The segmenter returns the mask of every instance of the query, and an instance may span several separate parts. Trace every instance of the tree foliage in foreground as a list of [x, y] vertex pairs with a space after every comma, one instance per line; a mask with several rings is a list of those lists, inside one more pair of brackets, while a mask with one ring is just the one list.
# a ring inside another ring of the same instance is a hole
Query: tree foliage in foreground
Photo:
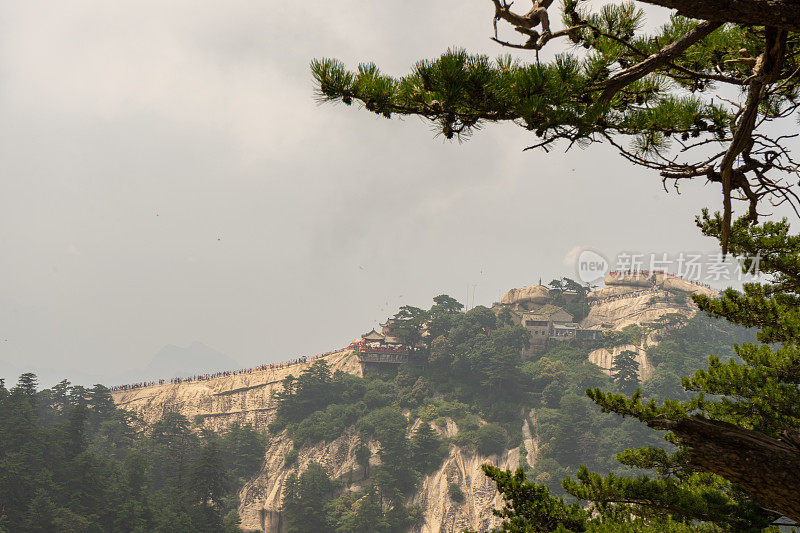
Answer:
[[[658, 171], [665, 185], [699, 177], [721, 184], [723, 213], [722, 248], [727, 252], [733, 198], [747, 201], [747, 219], [754, 224], [758, 218], [758, 203], [763, 199], [794, 203], [799, 200], [792, 188], [798, 165], [789, 152], [791, 138], [774, 132], [789, 129], [799, 107], [800, 79], [797, 75], [800, 38], [800, 8], [792, 0], [650, 0], [609, 4], [595, 9], [587, 2], [564, 0], [560, 25], [552, 13], [553, 0], [534, 0], [532, 10], [523, 14], [512, 10], [513, 1], [491, 0], [494, 7], [495, 41], [511, 48], [537, 51], [536, 59], [528, 64], [503, 55], [495, 60], [458, 49], [450, 49], [436, 59], [418, 61], [410, 74], [397, 78], [382, 73], [374, 63], [364, 63], [351, 71], [336, 59], [318, 59], [311, 66], [321, 101], [361, 102], [367, 110], [384, 116], [417, 115], [433, 122], [447, 139], [467, 136], [487, 123], [509, 121], [531, 130], [537, 139], [530, 147], [549, 149], [558, 141], [581, 145], [600, 141], [610, 143], [632, 164]], [[641, 2], [679, 9], [665, 25], [646, 34]], [[573, 49], [556, 54], [554, 61], [539, 61], [538, 51], [555, 40], [571, 43]], [[499, 37], [497, 29], [501, 20], [523, 37], [521, 43]]]
[[[800, 247], [800, 236], [791, 235], [787, 221], [770, 222], [754, 226], [740, 220], [731, 229], [730, 244], [732, 253], [747, 257], [760, 257], [760, 268], [771, 282], [745, 284], [743, 292], [727, 289], [720, 298], [694, 297], [701, 310], [741, 325], [759, 328], [758, 343], [748, 343], [735, 347], [739, 360], [724, 361], [712, 355], [708, 367], [683, 380], [683, 387], [699, 394], [685, 402], [668, 401], [661, 405], [651, 402], [642, 402], [638, 395], [629, 398], [594, 390], [589, 395], [605, 409], [637, 418], [654, 428], [669, 430], [688, 451], [687, 464], [694, 468], [719, 474], [739, 486], [763, 506], [800, 521], [800, 396]], [[706, 235], [721, 238], [723, 223], [722, 216], [704, 213], [697, 223]], [[745, 268], [751, 266], [752, 259], [745, 261]]]

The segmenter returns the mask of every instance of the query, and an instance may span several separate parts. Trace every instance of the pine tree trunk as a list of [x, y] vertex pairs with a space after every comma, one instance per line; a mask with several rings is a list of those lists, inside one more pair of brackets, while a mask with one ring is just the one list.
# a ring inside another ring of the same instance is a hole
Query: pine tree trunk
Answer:
[[768, 26], [793, 31], [800, 31], [800, 1], [796, 0], [639, 0], [645, 3], [675, 9], [681, 14], [691, 18], [713, 21], [724, 22], [746, 25]]
[[692, 464], [704, 470], [715, 473], [740, 486], [767, 509], [776, 511], [800, 523], [800, 441], [794, 431], [779, 440], [758, 432], [742, 428], [725, 422], [710, 420], [698, 416], [676, 421], [659, 419], [649, 422], [650, 427], [672, 431], [689, 449]]

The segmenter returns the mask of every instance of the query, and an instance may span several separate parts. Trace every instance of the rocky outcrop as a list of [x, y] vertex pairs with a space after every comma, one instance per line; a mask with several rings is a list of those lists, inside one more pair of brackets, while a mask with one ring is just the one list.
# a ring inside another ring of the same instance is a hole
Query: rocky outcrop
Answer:
[[[423, 478], [419, 490], [411, 502], [421, 506], [425, 519], [419, 531], [423, 533], [445, 533], [468, 530], [484, 531], [489, 530], [499, 525], [499, 520], [491, 514], [491, 509], [502, 507], [502, 499], [494, 484], [481, 469], [482, 464], [491, 464], [501, 468], [516, 469], [519, 463], [519, 447], [509, 450], [500, 455], [485, 457], [451, 444], [449, 454], [439, 470]], [[453, 483], [458, 484], [465, 496], [464, 502], [453, 502], [449, 492], [449, 486]]]
[[693, 282], [671, 274], [654, 274], [638, 272], [628, 273], [617, 273], [612, 273], [605, 277], [605, 287], [596, 292], [620, 288], [624, 290], [629, 290], [637, 288], [647, 288], [651, 287], [669, 291], [678, 291], [689, 294], [696, 293], [712, 296], [716, 294], [715, 290], [704, 285]]
[[658, 275], [654, 287], [651, 283], [650, 288], [643, 288], [637, 278], [626, 284], [621, 282], [625, 278], [615, 278], [617, 283], [589, 293], [586, 298], [591, 303], [590, 312], [581, 323], [581, 327], [620, 330], [630, 325], [645, 326], [646, 333], [641, 346], [626, 345], [594, 350], [589, 354], [589, 360], [600, 367], [604, 372], [609, 374], [615, 357], [625, 350], [633, 351], [637, 354], [636, 359], [639, 364], [639, 376], [641, 381], [648, 379], [654, 370], [646, 355], [646, 349], [659, 343], [653, 331], [647, 331], [647, 326], [668, 314], [678, 314], [688, 319], [694, 316], [699, 310], [687, 296], [693, 292], [713, 296], [719, 294], [710, 288], [692, 283], [677, 277]]
[[589, 361], [600, 367], [603, 372], [610, 375], [614, 359], [622, 352], [628, 350], [635, 352], [636, 356], [635, 358], [639, 365], [639, 380], [643, 381], [647, 379], [652, 375], [654, 368], [647, 358], [645, 349], [644, 348], [630, 344], [606, 348], [600, 348], [589, 353]]
[[[503, 507], [502, 496], [498, 493], [494, 484], [482, 471], [481, 465], [488, 464], [504, 469], [514, 470], [520, 466], [520, 447], [515, 447], [499, 455], [483, 456], [475, 452], [451, 444], [448, 456], [438, 470], [424, 478], [416, 495], [410, 501], [421, 506], [426, 520], [418, 530], [422, 533], [447, 533], [467, 530], [482, 531], [491, 530], [500, 524], [499, 519], [491, 514], [492, 509]], [[538, 441], [533, 433], [535, 424], [534, 411], [530, 410], [528, 419], [522, 421], [523, 441], [528, 452], [527, 459], [529, 466], [533, 467], [538, 450]], [[447, 417], [445, 427], [436, 429], [445, 437], [454, 437], [459, 429], [452, 420]], [[454, 502], [450, 497], [449, 488], [452, 483], [459, 485], [466, 498], [462, 502]]]
[[535, 285], [527, 288], [519, 289], [511, 289], [501, 297], [501, 304], [508, 305], [525, 304], [530, 303], [540, 305], [550, 302], [551, 298], [549, 291], [546, 287], [539, 285]]
[[[285, 433], [270, 438], [265, 454], [265, 459], [258, 474], [248, 481], [240, 491], [240, 513], [243, 528], [277, 533], [281, 532], [284, 522], [281, 511], [282, 492], [286, 478], [293, 473], [298, 474], [305, 470], [311, 462], [318, 462], [324, 466], [332, 478], [341, 479], [347, 482], [349, 488], [355, 489], [364, 477], [364, 471], [358, 466], [355, 456], [355, 450], [360, 442], [354, 428], [332, 442], [302, 448], [299, 452], [297, 461], [290, 465], [286, 465], [285, 456], [293, 447], [293, 442], [290, 436]], [[376, 462], [377, 443], [369, 443], [373, 453], [372, 464]]]
[[[409, 499], [409, 504], [419, 505], [426, 520], [416, 531], [430, 533], [461, 531], [465, 529], [486, 530], [496, 526], [499, 522], [490, 511], [503, 503], [493, 483], [479, 467], [487, 463], [503, 468], [517, 468], [520, 450], [516, 447], [501, 454], [487, 457], [451, 444], [449, 453], [438, 470], [421, 480], [418, 491]], [[302, 473], [312, 461], [324, 465], [330, 476], [344, 482], [346, 490], [359, 490], [366, 481], [365, 474], [355, 460], [355, 450], [360, 442], [357, 432], [351, 428], [346, 434], [329, 443], [323, 443], [301, 449], [296, 463], [286, 466], [285, 454], [292, 449], [292, 439], [285, 433], [270, 440], [260, 472], [246, 484], [240, 492], [242, 527], [278, 533], [285, 522], [280, 511], [284, 483], [289, 475]], [[465, 496], [464, 502], [453, 502], [448, 489], [452, 483], [458, 484]], [[379, 465], [378, 443], [369, 442], [373, 455], [370, 461], [370, 471]], [[447, 427], [438, 431], [452, 433], [454, 429], [453, 421], [448, 419]], [[419, 424], [411, 424], [410, 433]]]
[[[203, 427], [218, 431], [226, 429], [235, 423], [248, 423], [262, 431], [273, 418], [276, 404], [273, 394], [282, 388], [282, 380], [289, 375], [297, 376], [312, 364], [313, 360], [302, 363], [278, 365], [274, 368], [246, 372], [207, 380], [186, 382], [175, 384], [171, 383], [115, 392], [112, 395], [118, 407], [133, 411], [149, 425], [160, 419], [168, 412], [179, 412], [191, 420], [202, 423]], [[332, 371], [340, 370], [360, 376], [361, 370], [357, 357], [350, 349], [324, 356]]]
[[607, 275], [604, 280], [606, 286], [613, 286], [622, 285], [626, 286], [647, 287], [651, 286], [652, 284], [650, 275], [646, 275], [640, 272], [624, 273], [626, 274], [614, 273]]
[[[630, 325], [641, 325], [653, 322], [668, 314], [676, 313], [691, 319], [699, 310], [691, 303], [676, 303], [669, 293], [659, 295], [656, 291], [642, 291], [638, 289], [633, 292], [624, 292], [617, 290], [613, 296], [616, 298], [593, 305], [588, 315], [581, 323], [584, 328], [600, 327], [619, 331]], [[624, 351], [629, 350], [636, 353], [636, 359], [639, 364], [639, 378], [642, 382], [651, 376], [654, 369], [646, 355], [646, 347], [658, 344], [648, 333], [640, 346], [629, 344], [607, 348], [600, 348], [589, 352], [589, 360], [601, 368], [606, 374], [610, 374], [615, 357]], [[624, 287], [613, 287], [618, 290]]]
[[587, 301], [591, 302], [607, 298], [618, 296], [640, 290], [640, 288], [638, 287], [622, 285], [611, 285], [592, 291], [587, 294]]
[[590, 311], [581, 323], [581, 327], [589, 329], [599, 327], [606, 329], [620, 330], [629, 325], [653, 322], [670, 313], [677, 313], [689, 318], [695, 315], [699, 309], [689, 300], [679, 302], [669, 293], [662, 291], [637, 290], [617, 294], [607, 301], [602, 301], [591, 306]]
[[689, 294], [696, 293], [712, 297], [719, 295], [715, 290], [705, 286], [696, 284], [680, 278], [674, 277], [666, 277], [660, 285], [662, 289], [670, 291], [678, 291]]

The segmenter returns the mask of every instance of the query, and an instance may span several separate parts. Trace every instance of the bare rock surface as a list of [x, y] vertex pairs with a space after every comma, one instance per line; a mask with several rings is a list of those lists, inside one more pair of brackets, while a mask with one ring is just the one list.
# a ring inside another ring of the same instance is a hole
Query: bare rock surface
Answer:
[[610, 348], [603, 348], [592, 351], [589, 355], [589, 361], [600, 367], [603, 372], [610, 375], [611, 373], [611, 367], [615, 358], [622, 352], [627, 350], [632, 351], [637, 354], [635, 358], [639, 365], [639, 380], [643, 381], [647, 379], [652, 375], [654, 368], [647, 358], [645, 350], [638, 346], [630, 344], [627, 345], [617, 346]]
[[501, 303], [507, 305], [511, 305], [519, 303], [530, 302], [539, 304], [543, 304], [549, 302], [551, 298], [548, 288], [540, 285], [534, 285], [527, 288], [517, 289], [511, 289], [501, 297]]
[[[490, 512], [502, 503], [492, 481], [486, 477], [480, 467], [488, 463], [503, 468], [516, 468], [519, 460], [519, 448], [506, 451], [501, 455], [485, 457], [452, 444], [447, 456], [439, 469], [422, 480], [418, 490], [408, 501], [421, 507], [425, 520], [417, 531], [424, 533], [432, 533], [490, 529], [500, 523]], [[355, 450], [360, 442], [356, 430], [351, 430], [332, 442], [303, 448], [296, 463], [286, 466], [284, 458], [286, 453], [292, 449], [292, 440], [286, 434], [270, 439], [261, 471], [244, 486], [240, 493], [242, 527], [278, 533], [284, 524], [280, 511], [284, 483], [289, 475], [302, 473], [312, 461], [321, 463], [332, 477], [343, 480], [348, 490], [358, 490], [363, 484], [366, 476], [355, 460]], [[466, 497], [461, 503], [452, 501], [449, 492], [449, 485], [457, 483]], [[377, 456], [378, 444], [372, 441], [369, 445], [373, 452], [369, 468], [377, 467], [380, 463]]]
[[[689, 319], [696, 315], [699, 310], [687, 295], [694, 293], [705, 294], [713, 297], [719, 295], [715, 290], [674, 277], [660, 276], [658, 285], [647, 288], [630, 285], [611, 285], [590, 293], [587, 297], [593, 304], [588, 315], [581, 323], [582, 328], [598, 328], [621, 330], [630, 325], [647, 325], [669, 314], [677, 314]], [[635, 352], [639, 368], [640, 382], [648, 379], [652, 374], [654, 369], [646, 356], [646, 349], [659, 343], [653, 332], [648, 332], [639, 347], [631, 344], [593, 350], [589, 355], [589, 360], [600, 367], [608, 375], [615, 357], [623, 351], [628, 350]]]
[[[223, 430], [238, 422], [242, 424], [248, 423], [260, 430], [265, 430], [268, 423], [272, 421], [276, 404], [273, 393], [282, 389], [282, 380], [289, 375], [297, 376], [312, 364], [312, 359], [304, 363], [286, 364], [270, 368], [204, 380], [178, 383], [170, 383], [114, 392], [112, 396], [118, 407], [133, 411], [149, 424], [159, 421], [167, 412], [179, 412], [191, 420], [202, 419], [203, 427], [214, 430]], [[361, 369], [356, 355], [349, 349], [321, 357], [329, 363], [332, 371], [340, 370], [361, 376]]]
[[622, 294], [614, 295], [611, 300], [601, 301], [591, 306], [589, 314], [581, 323], [581, 327], [585, 328], [602, 327], [607, 329], [620, 330], [629, 325], [653, 322], [670, 313], [677, 313], [689, 318], [693, 317], [699, 309], [687, 298], [686, 303], [676, 303], [670, 292], [653, 290], [639, 290]]
[[[519, 449], [515, 448], [500, 455], [484, 456], [451, 444], [448, 455], [440, 469], [423, 479], [419, 490], [411, 502], [421, 505], [426, 520], [420, 529], [421, 533], [440, 533], [470, 530], [486, 531], [499, 525], [499, 520], [491, 514], [491, 509], [502, 507], [502, 499], [494, 484], [482, 471], [481, 465], [490, 464], [502, 468], [516, 469], [519, 462]], [[452, 501], [449, 492], [449, 486], [453, 483], [458, 484], [465, 496], [464, 502], [459, 503]]]
[[587, 300], [592, 301], [620, 295], [641, 290], [641, 287], [628, 286], [622, 285], [609, 285], [592, 291], [587, 294]]
[[[310, 463], [317, 462], [324, 466], [332, 478], [345, 480], [350, 488], [358, 488], [358, 482], [364, 479], [364, 471], [358, 466], [355, 456], [355, 450], [360, 443], [356, 430], [352, 428], [343, 435], [331, 442], [322, 443], [299, 450], [297, 461], [287, 466], [285, 456], [293, 447], [293, 440], [285, 432], [269, 440], [260, 472], [246, 483], [239, 493], [240, 503], [239, 511], [243, 528], [271, 532], [278, 532], [282, 530], [283, 521], [280, 510], [283, 488], [287, 477], [294, 473], [298, 475], [307, 469]], [[369, 443], [370, 448], [373, 452], [372, 465], [377, 464], [377, 443]]]

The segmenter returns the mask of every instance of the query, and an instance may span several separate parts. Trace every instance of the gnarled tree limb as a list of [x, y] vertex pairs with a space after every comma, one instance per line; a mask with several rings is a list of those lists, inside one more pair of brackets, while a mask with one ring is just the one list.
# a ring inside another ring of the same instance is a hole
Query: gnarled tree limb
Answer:
[[645, 3], [676, 10], [682, 15], [696, 19], [745, 25], [766, 26], [792, 31], [800, 31], [800, 3], [796, 0], [639, 0]]
[[502, 19], [519, 28], [523, 28], [532, 29], [542, 23], [542, 32], [549, 32], [549, 18], [547, 14], [547, 10], [553, 2], [553, 0], [534, 0], [532, 9], [524, 15], [520, 15], [513, 13], [510, 8], [512, 6], [504, 0], [491, 0], [495, 6], [495, 21]]
[[682, 37], [653, 54], [643, 61], [632, 66], [609, 79], [601, 96], [601, 101], [610, 101], [617, 92], [632, 83], [661, 67], [668, 65], [688, 48], [706, 37], [723, 24], [719, 22], [705, 21], [698, 25]]
[[759, 432], [742, 428], [726, 422], [710, 420], [700, 416], [694, 416], [680, 420], [653, 419], [647, 424], [657, 429], [672, 431], [689, 450], [691, 464], [719, 475], [740, 486], [757, 499], [767, 508], [775, 510], [796, 521], [800, 521], [800, 463], [800, 440], [796, 432], [789, 432], [780, 439], [773, 438]]
[[739, 118], [735, 130], [733, 139], [729, 145], [721, 163], [721, 170], [723, 193], [722, 253], [727, 254], [732, 215], [731, 198], [731, 192], [733, 169], [733, 165], [737, 157], [744, 152], [748, 152], [753, 143], [752, 136], [764, 90], [768, 83], [772, 81], [779, 70], [785, 47], [787, 35], [785, 31], [767, 27], [764, 52], [757, 58], [755, 68], [748, 87], [748, 94], [744, 109]]

